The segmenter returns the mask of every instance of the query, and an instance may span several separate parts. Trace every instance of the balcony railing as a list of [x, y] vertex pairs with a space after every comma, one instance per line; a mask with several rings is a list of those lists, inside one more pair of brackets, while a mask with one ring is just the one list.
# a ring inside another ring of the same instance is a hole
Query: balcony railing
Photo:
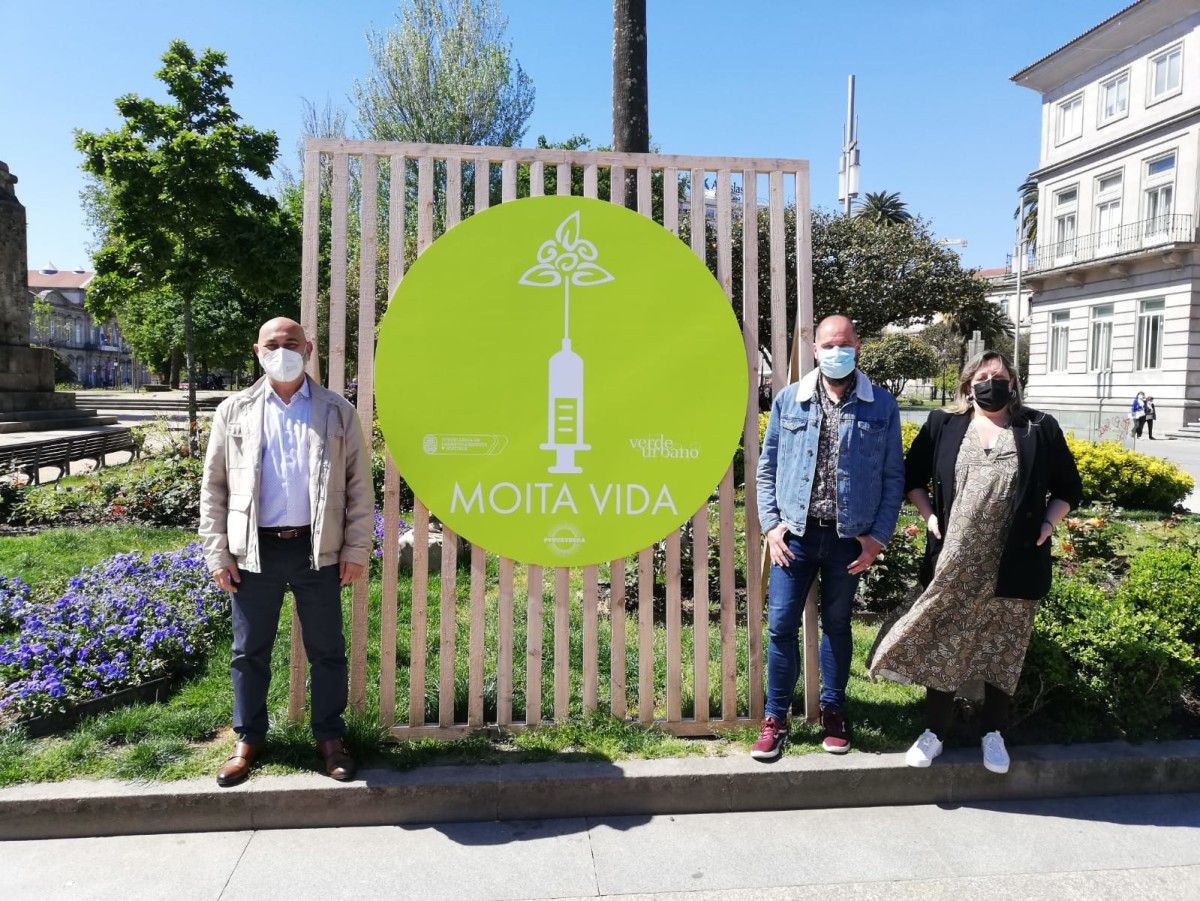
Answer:
[[1195, 241], [1193, 216], [1185, 214], [1155, 217], [1087, 235], [1082, 235], [1062, 242], [1040, 246], [1037, 251], [1035, 269], [1042, 270], [1071, 265], [1152, 248], [1160, 245]]

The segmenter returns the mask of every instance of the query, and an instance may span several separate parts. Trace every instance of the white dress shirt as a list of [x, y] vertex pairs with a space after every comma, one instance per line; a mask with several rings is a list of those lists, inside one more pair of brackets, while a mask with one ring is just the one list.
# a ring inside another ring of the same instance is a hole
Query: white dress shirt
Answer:
[[262, 466], [259, 493], [259, 526], [266, 528], [305, 526], [311, 524], [309, 488], [309, 441], [310, 389], [306, 378], [287, 404], [282, 400], [268, 381], [265, 399], [262, 441]]

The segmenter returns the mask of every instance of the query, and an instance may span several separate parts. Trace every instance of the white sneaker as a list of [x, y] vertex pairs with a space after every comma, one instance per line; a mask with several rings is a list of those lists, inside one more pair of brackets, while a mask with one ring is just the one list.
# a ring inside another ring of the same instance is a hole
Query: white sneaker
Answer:
[[983, 761], [986, 769], [991, 772], [999, 774], [1007, 773], [1010, 765], [1010, 759], [1002, 735], [996, 730], [985, 735], [982, 740]]
[[918, 768], [925, 768], [930, 766], [933, 760], [942, 753], [944, 745], [932, 731], [926, 729], [918, 738], [906, 753], [905, 761], [908, 766]]

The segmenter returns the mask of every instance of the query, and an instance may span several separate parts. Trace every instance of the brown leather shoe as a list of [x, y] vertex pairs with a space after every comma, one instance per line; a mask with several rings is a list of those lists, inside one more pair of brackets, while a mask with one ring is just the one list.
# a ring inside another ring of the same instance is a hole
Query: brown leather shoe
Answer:
[[316, 749], [323, 760], [326, 774], [337, 781], [349, 781], [353, 779], [356, 772], [356, 765], [354, 761], [346, 751], [343, 740], [339, 738], [319, 742]]
[[256, 744], [243, 741], [238, 741], [235, 745], [233, 752], [227, 759], [217, 775], [216, 780], [219, 786], [226, 787], [238, 784], [247, 777], [252, 763], [263, 751], [264, 745], [260, 743]]

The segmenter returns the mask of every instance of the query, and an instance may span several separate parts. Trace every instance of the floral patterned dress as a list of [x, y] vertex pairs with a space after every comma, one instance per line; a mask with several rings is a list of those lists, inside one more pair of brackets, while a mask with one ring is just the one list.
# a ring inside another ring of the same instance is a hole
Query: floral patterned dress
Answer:
[[993, 594], [1015, 502], [1018, 468], [1017, 453], [1011, 429], [1002, 431], [993, 449], [984, 450], [974, 428], [968, 428], [955, 467], [956, 496], [944, 534], [944, 542], [931, 583], [877, 645], [868, 668], [871, 675], [946, 691], [957, 691], [971, 681], [982, 680], [1011, 695], [1015, 692], [1030, 638], [1037, 602], [997, 597]]

